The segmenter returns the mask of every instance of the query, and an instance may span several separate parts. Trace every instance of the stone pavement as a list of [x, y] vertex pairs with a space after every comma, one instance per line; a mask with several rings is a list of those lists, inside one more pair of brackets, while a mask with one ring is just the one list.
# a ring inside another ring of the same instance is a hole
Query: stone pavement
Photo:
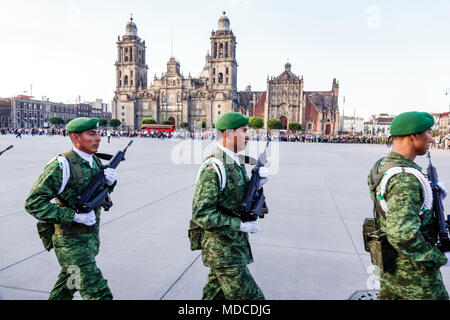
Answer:
[[[370, 256], [364, 251], [361, 230], [362, 219], [372, 216], [372, 206], [366, 182], [367, 174], [375, 161], [390, 150], [384, 146], [376, 145], [281, 143], [273, 148], [279, 150], [279, 169], [265, 187], [270, 214], [260, 221], [261, 232], [249, 236], [255, 262], [248, 266], [267, 299], [347, 299], [355, 290], [366, 290], [367, 275], [366, 270], [370, 263]], [[136, 139], [128, 151], [126, 159], [118, 169], [118, 184], [112, 196], [114, 204], [110, 211], [102, 213], [101, 246], [97, 261], [116, 299], [200, 299], [209, 270], [202, 265], [199, 251], [190, 251], [187, 230], [196, 176], [199, 164], [175, 164], [172, 160], [172, 150], [179, 142]], [[0, 156], [0, 299], [47, 299], [59, 272], [59, 266], [53, 251], [49, 253], [44, 250], [36, 231], [36, 220], [24, 210], [23, 204], [32, 184], [50, 159], [71, 146], [69, 138], [24, 136], [22, 140], [9, 136], [0, 136], [0, 150], [13, 143], [15, 147]], [[450, 151], [432, 150], [433, 163], [438, 168], [439, 178], [450, 186]], [[126, 145], [128, 138], [113, 139], [109, 145], [104, 137], [99, 152], [114, 153]], [[442, 268], [442, 274], [450, 291], [450, 268]], [[448, 198], [444, 202], [446, 212], [450, 213], [450, 204]], [[426, 157], [416, 160], [426, 169]]]

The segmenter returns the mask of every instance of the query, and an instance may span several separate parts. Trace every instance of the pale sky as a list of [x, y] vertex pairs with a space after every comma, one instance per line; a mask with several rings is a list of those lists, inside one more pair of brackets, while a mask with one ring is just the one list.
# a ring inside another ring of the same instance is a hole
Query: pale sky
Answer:
[[31, 83], [33, 96], [37, 99], [47, 96], [53, 102], [75, 103], [80, 95], [82, 101], [91, 101], [99, 98], [110, 104], [115, 87], [116, 36], [123, 36], [131, 12], [138, 29], [138, 35], [147, 42], [148, 84], [153, 82], [154, 74], [161, 75], [171, 54], [171, 25], [173, 24], [173, 52], [185, 75], [197, 76], [203, 68], [212, 30], [216, 30], [219, 18], [225, 10], [237, 40], [238, 90], [244, 90], [249, 83], [254, 91], [265, 91], [267, 76], [279, 76], [288, 60], [292, 65], [292, 72], [304, 78], [304, 90], [330, 90], [333, 77], [340, 82], [339, 106], [348, 115], [368, 116], [377, 113], [397, 114], [409, 110], [444, 112], [449, 110], [450, 95], [444, 95], [450, 87], [450, 0], [418, 1], [395, 0], [377, 1], [356, 0], [276, 1], [247, 0], [197, 1], [109, 1], [59, 0], [11, 1], [1, 0], [0, 5], [0, 97], [9, 97], [30, 92]]

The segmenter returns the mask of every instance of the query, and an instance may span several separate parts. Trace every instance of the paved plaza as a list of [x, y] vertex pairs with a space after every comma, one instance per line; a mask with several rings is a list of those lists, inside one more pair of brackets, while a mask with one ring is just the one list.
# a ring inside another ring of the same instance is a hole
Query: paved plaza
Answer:
[[[272, 147], [279, 152], [279, 168], [264, 188], [270, 213], [260, 224], [260, 232], [249, 237], [255, 262], [248, 266], [267, 299], [347, 299], [355, 290], [366, 290], [368, 277], [366, 271], [370, 264], [370, 256], [364, 251], [361, 227], [364, 218], [372, 216], [372, 206], [366, 181], [368, 172], [377, 159], [389, 151], [388, 147], [380, 145], [309, 143], [288, 143], [284, 142]], [[203, 266], [199, 251], [190, 251], [187, 231], [196, 177], [199, 165], [175, 162], [173, 148], [180, 148], [180, 142], [145, 139], [135, 139], [124, 161], [117, 170], [118, 184], [112, 196], [114, 204], [110, 211], [102, 213], [100, 253], [97, 257], [97, 263], [108, 282], [115, 299], [200, 299], [209, 270]], [[24, 203], [33, 183], [51, 158], [71, 147], [69, 137], [24, 136], [22, 140], [10, 136], [0, 136], [0, 150], [14, 143], [14, 148], [0, 155], [0, 299], [47, 299], [60, 271], [53, 249], [49, 254], [43, 247], [36, 230], [36, 220], [24, 210]], [[437, 167], [440, 179], [450, 186], [450, 151], [432, 150], [433, 163]], [[110, 145], [104, 137], [99, 152], [114, 153], [126, 145], [128, 138], [112, 139]], [[441, 268], [445, 283], [450, 291], [450, 268]], [[426, 157], [421, 157], [416, 160], [426, 170]], [[446, 212], [450, 214], [450, 202], [447, 198], [444, 202]]]

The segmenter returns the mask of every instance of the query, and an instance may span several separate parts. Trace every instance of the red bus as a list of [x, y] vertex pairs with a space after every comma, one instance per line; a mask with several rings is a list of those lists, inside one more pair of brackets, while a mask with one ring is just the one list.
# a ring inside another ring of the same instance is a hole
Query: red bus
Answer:
[[144, 124], [141, 126], [141, 130], [150, 131], [158, 131], [169, 132], [173, 132], [174, 130], [174, 126], [172, 125], [153, 124], [152, 124]]

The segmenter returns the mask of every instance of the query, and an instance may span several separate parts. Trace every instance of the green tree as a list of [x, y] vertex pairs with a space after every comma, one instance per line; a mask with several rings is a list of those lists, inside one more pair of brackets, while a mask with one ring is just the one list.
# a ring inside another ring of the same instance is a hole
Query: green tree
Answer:
[[67, 118], [65, 122], [67, 126], [67, 124], [71, 121], [75, 119], [72, 118]]
[[103, 118], [100, 118], [98, 124], [99, 122], [99, 126], [102, 127], [106, 127], [108, 122], [107, 123], [107, 119]]
[[249, 120], [249, 127], [254, 128], [262, 128], [264, 125], [264, 120], [262, 118], [258, 117], [250, 117]]
[[203, 120], [201, 123], [203, 129], [206, 128], [206, 121]]
[[121, 122], [117, 119], [111, 119], [109, 123], [110, 126], [114, 128], [118, 128], [116, 127], [120, 126]]
[[172, 125], [172, 122], [169, 120], [163, 120], [162, 123], [164, 125]]
[[267, 124], [268, 128], [269, 129], [273, 130], [274, 129], [280, 129], [282, 128], [282, 124], [280, 119], [272, 118], [270, 119], [269, 119]]
[[294, 131], [298, 131], [302, 129], [301, 124], [300, 124], [296, 122], [290, 122], [289, 125], [289, 130]]
[[180, 125], [181, 128], [187, 128], [188, 127], [188, 123], [186, 122], [181, 122]]
[[144, 118], [143, 120], [142, 118], [141, 124], [155, 124], [157, 123], [155, 119], [151, 118]]
[[65, 123], [64, 119], [60, 117], [54, 116], [53, 118], [52, 116], [49, 120], [50, 123], [58, 127], [63, 124]]
[[215, 128], [215, 123], [213, 123], [212, 126], [212, 128]]

